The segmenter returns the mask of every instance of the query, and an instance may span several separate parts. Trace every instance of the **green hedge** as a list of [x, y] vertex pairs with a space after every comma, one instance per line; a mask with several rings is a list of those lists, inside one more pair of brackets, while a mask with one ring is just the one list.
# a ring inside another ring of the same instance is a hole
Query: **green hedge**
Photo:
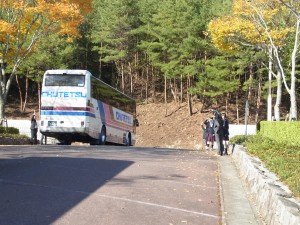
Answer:
[[19, 129], [12, 127], [10, 127], [0, 126], [0, 134], [19, 134]]
[[300, 144], [299, 134], [300, 132], [300, 122], [296, 121], [285, 122], [281, 121], [269, 121], [261, 121], [259, 127], [258, 133], [262, 136], [267, 137], [278, 142], [282, 143], [286, 143], [290, 145], [299, 146]]

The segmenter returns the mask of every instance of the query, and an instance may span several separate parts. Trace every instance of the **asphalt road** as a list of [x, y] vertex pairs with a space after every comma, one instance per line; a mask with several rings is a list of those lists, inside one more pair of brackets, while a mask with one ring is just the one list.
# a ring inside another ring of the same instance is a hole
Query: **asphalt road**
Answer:
[[99, 225], [167, 225], [190, 224], [217, 225], [221, 224], [221, 212], [217, 157], [197, 151], [111, 146], [66, 146], [44, 145], [40, 146], [0, 146], [0, 225], [44, 225], [48, 224], [63, 225], [69, 224], [74, 225]]

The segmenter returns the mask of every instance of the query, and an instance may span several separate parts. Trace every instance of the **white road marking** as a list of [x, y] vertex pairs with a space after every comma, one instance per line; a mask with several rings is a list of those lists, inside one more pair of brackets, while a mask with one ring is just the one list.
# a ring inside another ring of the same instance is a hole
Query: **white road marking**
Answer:
[[[205, 216], [217, 219], [221, 218], [220, 217], [215, 215], [205, 213], [194, 211], [178, 208], [164, 205], [153, 203], [136, 200], [134, 200], [126, 198], [111, 196], [100, 194], [91, 193], [94, 195], [100, 196], [100, 197], [112, 199], [116, 200], [120, 200], [130, 202], [146, 205], [150, 206], [163, 208], [172, 210], [184, 212], [198, 215]], [[81, 192], [84, 193], [86, 192]]]
[[45, 185], [30, 183], [14, 181], [0, 179], [0, 183], [24, 186], [31, 186], [43, 188], [54, 189], [64, 191], [73, 192], [89, 196], [90, 195], [94, 195], [100, 197], [109, 199], [118, 200], [134, 203], [150, 206], [155, 207], [163, 208], [182, 212], [199, 215], [209, 217], [216, 219], [220, 219], [220, 216], [218, 216], [201, 212], [194, 211], [173, 207], [159, 204], [148, 202], [119, 197], [113, 196], [84, 191], [75, 190], [62, 188], [54, 186]]

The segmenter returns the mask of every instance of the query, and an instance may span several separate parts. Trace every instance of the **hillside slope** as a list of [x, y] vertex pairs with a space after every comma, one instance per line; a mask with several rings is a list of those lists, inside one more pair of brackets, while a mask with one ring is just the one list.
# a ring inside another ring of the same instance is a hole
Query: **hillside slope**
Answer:
[[168, 116], [165, 116], [165, 105], [162, 103], [155, 104], [155, 103], [140, 105], [137, 108], [137, 116], [140, 125], [137, 129], [137, 141], [136, 146], [151, 147], [176, 148], [185, 149], [200, 149], [202, 145], [202, 136], [201, 121], [208, 116], [205, 114], [201, 114], [198, 109], [200, 106], [195, 105], [193, 110], [194, 114], [189, 117], [187, 105], [182, 105], [179, 109], [172, 103], [168, 104]]

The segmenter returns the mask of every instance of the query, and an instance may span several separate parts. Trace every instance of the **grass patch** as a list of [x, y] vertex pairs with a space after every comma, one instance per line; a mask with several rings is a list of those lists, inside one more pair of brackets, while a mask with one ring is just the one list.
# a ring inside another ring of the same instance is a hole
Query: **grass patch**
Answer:
[[250, 155], [258, 157], [264, 164], [268, 170], [276, 174], [280, 181], [286, 184], [293, 193], [295, 197], [300, 198], [300, 146], [293, 146], [281, 143], [275, 141], [259, 135], [251, 135], [249, 136], [236, 136], [231, 139], [230, 143], [240, 144], [246, 147], [247, 151]]

